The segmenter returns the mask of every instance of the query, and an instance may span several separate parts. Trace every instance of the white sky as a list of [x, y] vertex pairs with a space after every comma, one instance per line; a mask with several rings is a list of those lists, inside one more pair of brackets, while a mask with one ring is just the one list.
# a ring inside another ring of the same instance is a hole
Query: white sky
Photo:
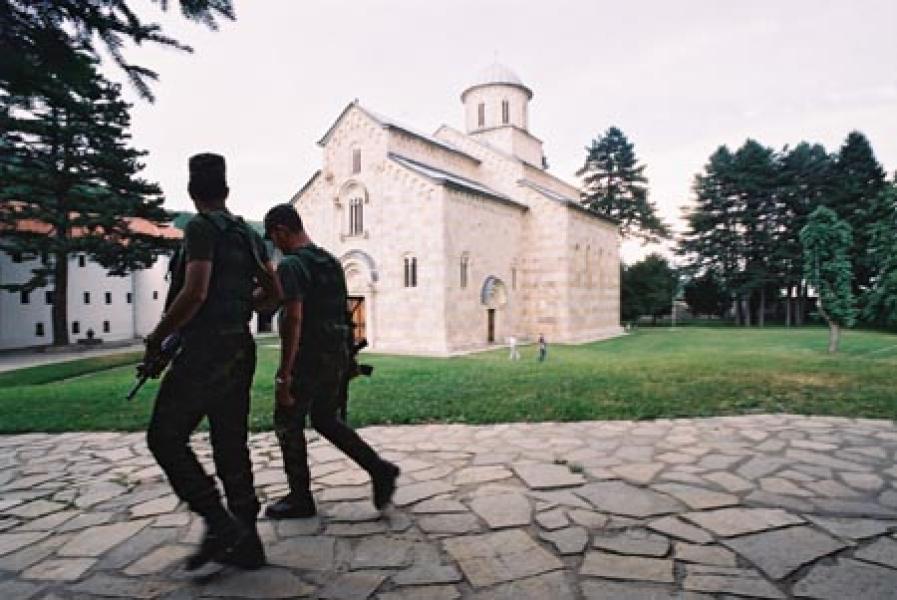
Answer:
[[[543, 140], [552, 173], [572, 181], [590, 140], [616, 124], [632, 141], [650, 179], [651, 195], [666, 219], [680, 229], [680, 208], [690, 202], [692, 179], [720, 143], [736, 148], [749, 136], [776, 148], [804, 140], [821, 143], [833, 152], [853, 128], [865, 132], [889, 174], [897, 170], [897, 0], [755, 0], [740, 3], [711, 0], [597, 1], [556, 0], [533, 2], [488, 0], [235, 0], [237, 19], [214, 33], [180, 19], [175, 1], [172, 14], [160, 18], [169, 34], [195, 48], [193, 55], [157, 48], [131, 50], [127, 57], [159, 71], [155, 105], [134, 99], [133, 122], [134, 146], [150, 151], [144, 176], [161, 183], [171, 210], [192, 208], [186, 192], [188, 156], [199, 151], [217, 151], [227, 156], [232, 211], [259, 220], [270, 205], [286, 201], [322, 163], [317, 141], [348, 102], [355, 98], [372, 109], [430, 133], [444, 122], [463, 130], [460, 93], [477, 72], [496, 58], [511, 67], [535, 93], [530, 108], [530, 131]], [[645, 253], [637, 244], [626, 244], [623, 255], [630, 260]]]

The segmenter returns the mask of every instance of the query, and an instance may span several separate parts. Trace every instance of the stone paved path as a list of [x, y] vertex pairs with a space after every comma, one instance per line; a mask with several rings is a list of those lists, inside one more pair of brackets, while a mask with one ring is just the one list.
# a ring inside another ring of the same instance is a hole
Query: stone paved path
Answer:
[[[185, 574], [179, 566], [201, 536], [202, 524], [179, 506], [150, 457], [141, 434], [86, 433], [0, 437], [0, 599], [170, 598], [276, 598], [476, 600], [707, 600], [713, 598], [802, 598], [844, 600], [897, 599], [897, 428], [891, 422], [774, 415], [675, 421], [500, 425], [480, 427], [447, 425], [365, 428], [362, 434], [405, 470], [394, 508], [382, 517], [372, 510], [367, 478], [324, 441], [313, 443], [313, 474], [321, 518], [260, 524], [271, 566], [253, 573], [221, 568], [198, 577]], [[279, 454], [272, 434], [259, 434], [251, 440], [258, 489], [266, 500], [280, 496], [285, 489]], [[199, 436], [196, 446], [208, 461], [208, 444]]]

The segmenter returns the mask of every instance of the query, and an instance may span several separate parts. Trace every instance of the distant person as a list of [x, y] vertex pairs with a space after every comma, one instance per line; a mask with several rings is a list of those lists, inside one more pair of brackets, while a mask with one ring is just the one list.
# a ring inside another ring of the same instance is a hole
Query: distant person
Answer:
[[543, 334], [540, 334], [538, 340], [538, 358], [539, 362], [544, 362], [547, 356], [547, 343]]
[[510, 336], [508, 339], [508, 343], [510, 352], [509, 356], [509, 360], [520, 360], [520, 355], [517, 344], [517, 338], [514, 336]]
[[365, 470], [372, 479], [374, 505], [380, 511], [391, 501], [400, 471], [399, 467], [381, 458], [361, 437], [338, 417], [341, 401], [341, 388], [350, 368], [350, 350], [346, 342], [349, 332], [345, 275], [339, 261], [325, 250], [313, 244], [305, 231], [300, 217], [290, 204], [281, 204], [271, 209], [264, 218], [266, 236], [285, 254], [277, 270], [283, 288], [284, 300], [280, 321], [281, 357], [275, 380], [275, 397], [274, 422], [290, 490], [288, 495], [266, 508], [266, 515], [272, 519], [307, 518], [316, 514], [316, 506], [310, 487], [310, 475], [304, 430], [306, 415], [310, 415], [312, 426], [324, 437]]
[[[255, 306], [280, 302], [280, 292], [273, 266], [262, 238], [240, 218], [230, 213], [225, 205], [229, 190], [226, 184], [224, 158], [216, 154], [198, 154], [189, 159], [189, 193], [198, 212], [185, 226], [183, 245], [172, 261], [171, 283], [161, 321], [146, 338], [145, 366], [160, 354], [162, 342], [172, 333], [179, 332], [182, 347], [161, 383], [147, 433], [148, 446], [175, 491], [176, 495], [205, 520], [206, 531], [199, 550], [187, 560], [187, 570], [194, 570], [213, 560], [246, 568], [260, 568], [266, 560], [255, 524], [260, 505], [255, 493], [247, 436], [251, 386], [256, 365], [256, 347], [248, 325]], [[208, 420], [215, 470], [224, 487], [229, 511], [223, 508], [215, 481], [206, 472], [189, 445], [190, 436], [205, 416]]]

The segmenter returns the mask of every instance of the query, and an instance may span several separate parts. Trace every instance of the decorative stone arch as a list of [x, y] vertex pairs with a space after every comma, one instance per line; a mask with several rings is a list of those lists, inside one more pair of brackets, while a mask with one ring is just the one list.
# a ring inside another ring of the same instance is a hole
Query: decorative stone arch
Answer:
[[350, 198], [360, 196], [367, 205], [370, 201], [369, 193], [366, 186], [359, 180], [355, 178], [350, 178], [343, 183], [339, 188], [335, 199], [336, 205], [346, 205]]
[[481, 302], [487, 309], [497, 309], [505, 307], [508, 302], [508, 294], [507, 287], [503, 281], [497, 277], [489, 275], [484, 281], [481, 291]]
[[343, 254], [339, 259], [345, 274], [347, 291], [350, 309], [361, 304], [361, 313], [355, 317], [361, 320], [360, 324], [356, 321], [356, 336], [365, 337], [372, 348], [376, 347], [376, 318], [377, 314], [376, 301], [377, 284], [379, 276], [374, 259], [364, 251], [353, 249]]

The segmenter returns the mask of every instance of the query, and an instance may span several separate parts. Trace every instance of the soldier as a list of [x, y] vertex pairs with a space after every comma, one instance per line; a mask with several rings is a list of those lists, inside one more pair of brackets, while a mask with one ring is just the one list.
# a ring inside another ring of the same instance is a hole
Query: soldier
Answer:
[[282, 358], [275, 378], [276, 398], [274, 421], [291, 493], [266, 509], [266, 515], [273, 519], [312, 517], [317, 512], [311, 489], [304, 428], [306, 415], [310, 415], [312, 425], [319, 433], [367, 471], [372, 480], [374, 505], [380, 511], [391, 501], [399, 471], [398, 466], [384, 460], [347, 425], [338, 416], [341, 384], [347, 376], [350, 362], [349, 327], [346, 316], [347, 296], [344, 272], [338, 260], [310, 240], [295, 209], [287, 203], [271, 208], [264, 220], [266, 236], [286, 255], [277, 268], [284, 296], [280, 327]]
[[[213, 560], [248, 568], [258, 568], [266, 562], [255, 524], [259, 506], [255, 492], [247, 441], [247, 423], [250, 405], [250, 389], [256, 364], [256, 348], [248, 326], [254, 307], [279, 302], [280, 288], [264, 242], [242, 219], [231, 214], [224, 205], [229, 191], [226, 184], [224, 158], [213, 153], [191, 156], [189, 192], [198, 212], [185, 226], [183, 245], [172, 264], [172, 279], [162, 319], [146, 340], [146, 360], [158, 354], [162, 341], [174, 331], [181, 335], [181, 349], [160, 385], [147, 435], [148, 446], [168, 478], [178, 497], [205, 520], [206, 532], [198, 552], [187, 559], [187, 570], [193, 570]], [[208, 418], [215, 470], [224, 485], [229, 511], [224, 509], [214, 480], [204, 470], [189, 445], [189, 438], [204, 416]]]

